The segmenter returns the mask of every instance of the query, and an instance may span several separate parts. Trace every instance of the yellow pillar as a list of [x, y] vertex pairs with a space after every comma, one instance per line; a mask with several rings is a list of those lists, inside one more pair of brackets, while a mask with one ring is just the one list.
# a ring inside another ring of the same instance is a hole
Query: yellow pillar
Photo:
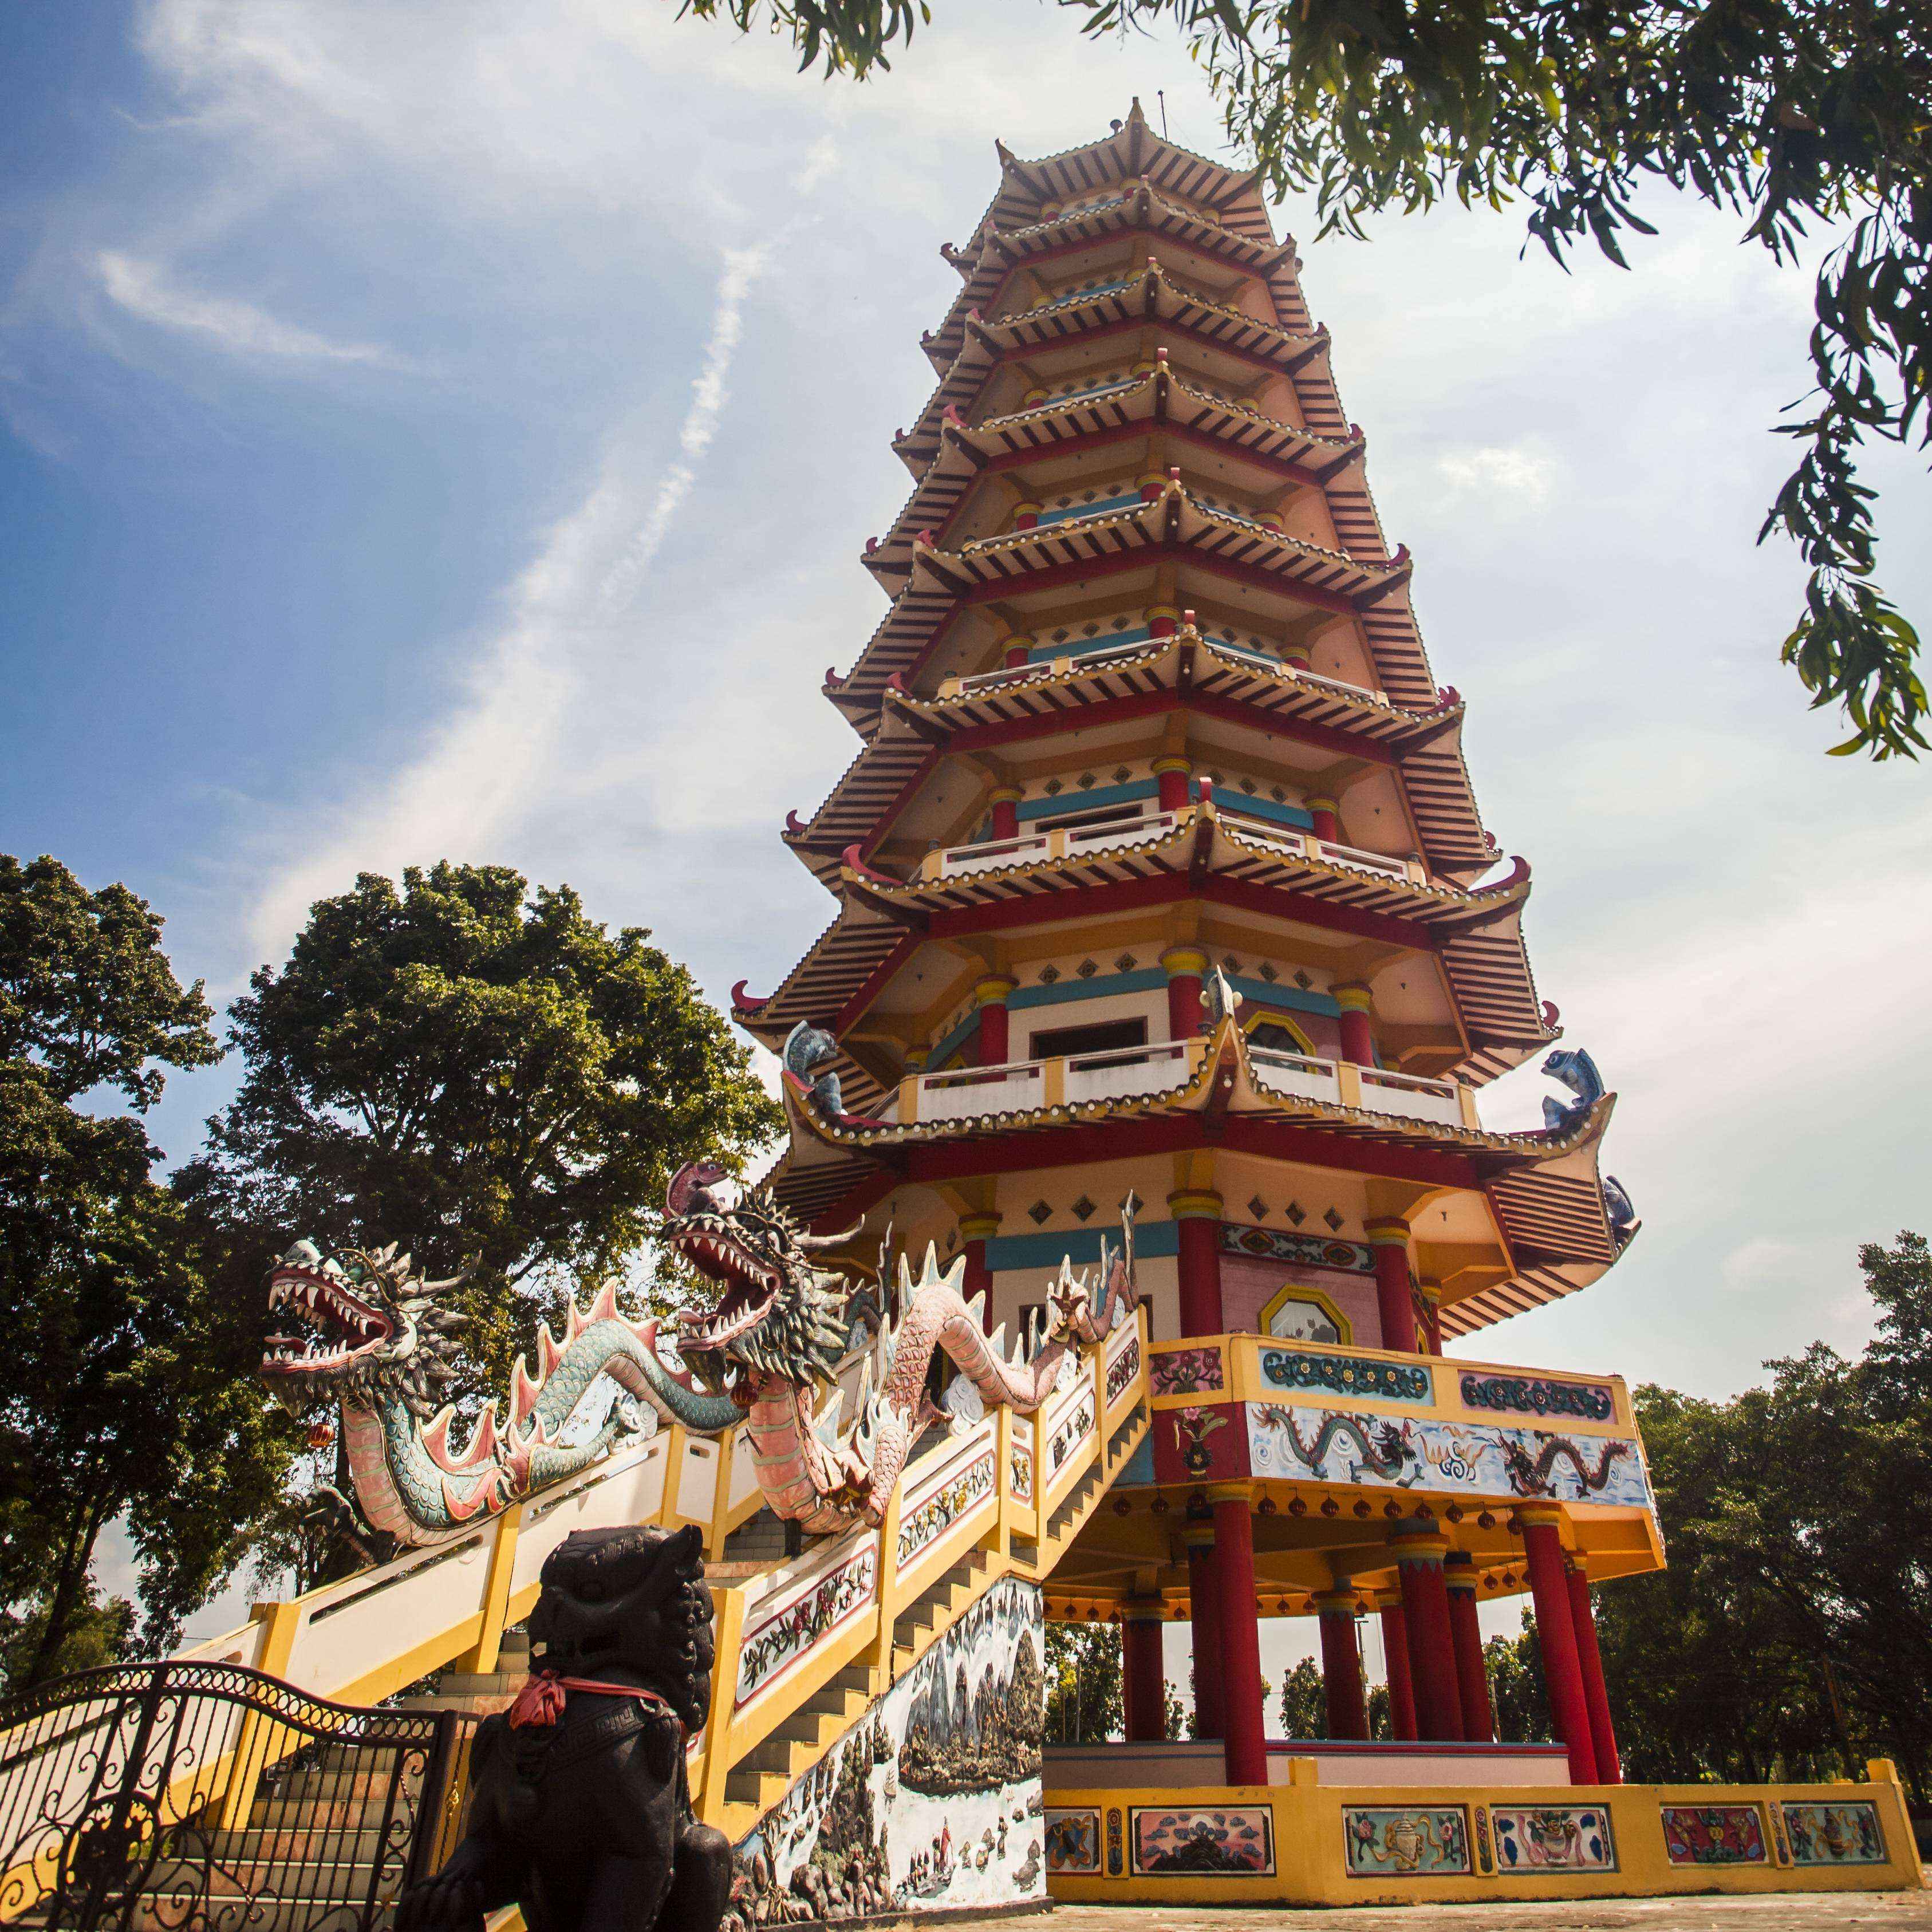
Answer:
[[[274, 1734], [284, 1729], [273, 1719], [252, 1708], [244, 1712], [238, 1729], [227, 1784], [216, 1823], [220, 1830], [238, 1830], [245, 1825], [252, 1808], [260, 1775], [268, 1766], [295, 1746], [295, 1733], [288, 1733], [290, 1742], [284, 1746]], [[251, 1620], [268, 1626], [255, 1669], [279, 1679], [286, 1670], [304, 1616], [299, 1600], [256, 1604], [251, 1608]]]
[[745, 1615], [745, 1594], [741, 1589], [726, 1588], [714, 1592], [717, 1610], [716, 1651], [710, 1712], [707, 1715], [698, 1810], [701, 1821], [715, 1825], [720, 1822], [724, 1803], [726, 1781], [730, 1766], [730, 1744], [735, 1710], [738, 1663]]
[[508, 1507], [497, 1520], [496, 1538], [490, 1551], [484, 1593], [481, 1624], [476, 1642], [455, 1660], [454, 1668], [464, 1673], [482, 1675], [496, 1670], [511, 1591], [524, 1506], [520, 1502]]

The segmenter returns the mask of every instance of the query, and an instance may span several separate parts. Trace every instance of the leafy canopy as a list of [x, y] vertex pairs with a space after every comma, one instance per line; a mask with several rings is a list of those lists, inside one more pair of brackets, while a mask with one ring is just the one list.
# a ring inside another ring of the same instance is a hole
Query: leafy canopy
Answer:
[[[1858, 480], [1856, 457], [1868, 438], [1924, 449], [1932, 436], [1932, 13], [1918, 0], [1063, 0], [1093, 34], [1172, 22], [1182, 32], [1222, 103], [1228, 132], [1276, 193], [1312, 192], [1324, 233], [1359, 234], [1372, 213], [1424, 209], [1451, 195], [1466, 206], [1527, 202], [1528, 232], [1559, 261], [1582, 242], [1624, 266], [1627, 237], [1654, 232], [1634, 205], [1646, 182], [1666, 182], [1738, 216], [1744, 237], [1792, 265], [1807, 236], [1826, 230], [1835, 240], [1816, 273], [1808, 392], [1779, 429], [1801, 452], [1759, 533], [1789, 537], [1810, 570], [1802, 608], [1781, 650], [1818, 706], [1838, 706], [1852, 728], [1835, 752], [1913, 757], [1926, 746], [1927, 693], [1917, 669], [1918, 634], [1876, 582], [1875, 491]], [[685, 10], [790, 36], [808, 65], [863, 78], [930, 13], [906, 0], [685, 0]]]

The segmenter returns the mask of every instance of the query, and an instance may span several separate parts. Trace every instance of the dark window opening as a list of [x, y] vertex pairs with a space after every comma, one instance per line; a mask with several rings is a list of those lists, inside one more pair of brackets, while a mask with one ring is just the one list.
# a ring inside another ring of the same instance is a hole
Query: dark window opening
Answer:
[[1144, 1018], [1132, 1018], [1036, 1030], [1030, 1036], [1029, 1058], [1036, 1060], [1072, 1056], [1143, 1046], [1147, 1043], [1147, 1023]]
[[1251, 1046], [1293, 1054], [1306, 1055], [1310, 1050], [1287, 1027], [1276, 1022], [1264, 1022], [1257, 1024], [1247, 1036]]
[[1084, 828], [1105, 824], [1133, 822], [1144, 816], [1142, 803], [1136, 802], [1124, 805], [1100, 808], [1034, 820], [1029, 830], [1041, 832], [1056, 830]]

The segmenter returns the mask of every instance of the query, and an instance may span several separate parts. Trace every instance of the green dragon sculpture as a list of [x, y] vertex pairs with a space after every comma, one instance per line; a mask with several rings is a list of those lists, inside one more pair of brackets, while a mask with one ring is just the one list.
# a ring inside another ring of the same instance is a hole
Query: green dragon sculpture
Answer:
[[[500, 1422], [494, 1400], [482, 1408], [460, 1450], [452, 1445], [457, 1414], [441, 1393], [455, 1374], [451, 1360], [464, 1317], [440, 1302], [464, 1277], [425, 1280], [396, 1246], [332, 1255], [302, 1240], [270, 1269], [266, 1297], [278, 1332], [268, 1336], [260, 1372], [271, 1385], [299, 1396], [325, 1390], [338, 1398], [346, 1460], [369, 1523], [409, 1546], [439, 1544], [526, 1496], [588, 1467], [625, 1435], [647, 1433], [658, 1416], [700, 1432], [717, 1434], [742, 1420], [742, 1409], [727, 1398], [697, 1390], [688, 1372], [660, 1354], [656, 1321], [633, 1324], [621, 1314], [608, 1286], [582, 1310], [572, 1304], [561, 1343], [545, 1325], [539, 1334], [537, 1374], [519, 1357], [512, 1374], [507, 1422]], [[572, 1444], [562, 1441], [573, 1416], [600, 1376], [608, 1375], [634, 1402], [614, 1405], [599, 1426]]]

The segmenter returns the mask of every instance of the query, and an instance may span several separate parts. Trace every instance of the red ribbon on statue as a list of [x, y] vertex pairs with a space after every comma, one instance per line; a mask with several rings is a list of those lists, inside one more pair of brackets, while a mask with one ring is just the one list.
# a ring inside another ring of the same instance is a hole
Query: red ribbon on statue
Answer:
[[549, 1727], [558, 1722], [565, 1711], [567, 1691], [576, 1691], [632, 1700], [659, 1707], [682, 1728], [682, 1723], [668, 1700], [655, 1691], [633, 1686], [563, 1676], [548, 1669], [533, 1674], [510, 1706], [508, 1714], [510, 1727]]

